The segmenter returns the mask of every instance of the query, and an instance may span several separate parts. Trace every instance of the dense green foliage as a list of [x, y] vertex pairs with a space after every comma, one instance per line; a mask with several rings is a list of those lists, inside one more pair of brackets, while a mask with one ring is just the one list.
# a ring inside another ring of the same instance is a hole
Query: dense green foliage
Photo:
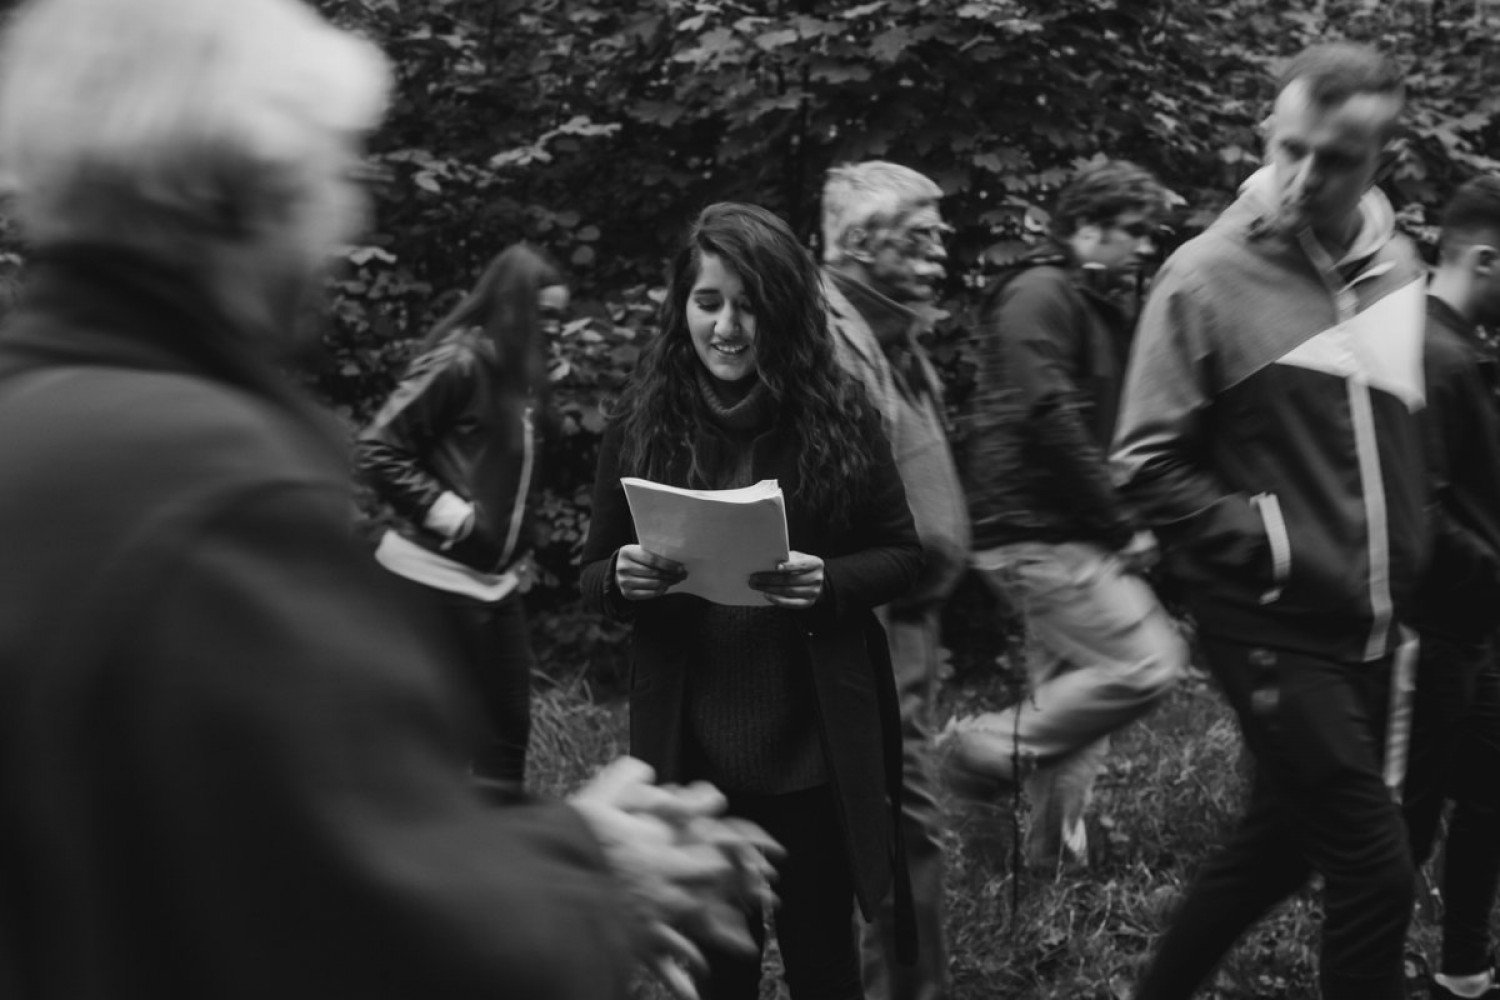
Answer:
[[[581, 317], [553, 347], [555, 423], [542, 518], [549, 532], [533, 594], [557, 619], [561, 643], [589, 645], [595, 627], [569, 607], [602, 411], [652, 329], [662, 263], [685, 224], [706, 202], [727, 198], [755, 201], [784, 214], [815, 248], [818, 191], [830, 164], [883, 156], [915, 166], [939, 180], [947, 193], [944, 212], [957, 226], [945, 302], [951, 314], [930, 343], [958, 409], [968, 388], [967, 318], [984, 273], [1030, 238], [1058, 186], [1078, 163], [1102, 155], [1130, 157], [1154, 169], [1180, 197], [1179, 234], [1201, 227], [1258, 164], [1258, 130], [1278, 62], [1311, 41], [1345, 37], [1378, 43], [1408, 65], [1411, 100], [1401, 152], [1384, 182], [1409, 229], [1422, 236], [1431, 212], [1464, 177], [1499, 165], [1487, 156], [1497, 137], [1497, 68], [1488, 45], [1500, 16], [1492, 0], [741, 0], [313, 0], [328, 16], [378, 41], [394, 61], [399, 83], [386, 123], [370, 143], [374, 228], [345, 258], [331, 285], [334, 304], [316, 389], [354, 425], [387, 393], [420, 332], [459, 296], [495, 251], [526, 238], [550, 249], [573, 273]], [[0, 309], [20, 268], [14, 234], [0, 229]]]
[[493, 252], [522, 237], [545, 245], [572, 269], [584, 316], [555, 347], [553, 369], [559, 417], [543, 514], [553, 540], [542, 553], [539, 598], [549, 609], [564, 610], [587, 514], [587, 492], [601, 411], [651, 330], [661, 264], [687, 220], [709, 200], [753, 200], [783, 213], [814, 247], [821, 175], [833, 163], [878, 156], [909, 163], [938, 179], [948, 194], [944, 212], [957, 226], [947, 303], [953, 315], [931, 344], [959, 406], [966, 390], [965, 317], [986, 269], [1020, 247], [1068, 171], [1100, 154], [1132, 158], [1154, 169], [1183, 200], [1178, 232], [1200, 228], [1258, 164], [1258, 130], [1278, 62], [1311, 41], [1343, 37], [1379, 43], [1411, 67], [1408, 130], [1386, 184], [1407, 225], [1420, 234], [1430, 213], [1463, 177], [1497, 165], [1484, 154], [1496, 136], [1495, 67], [1486, 41], [1498, 19], [1487, 0], [1249, 0], [1186, 4], [1155, 0], [342, 0], [317, 0], [327, 14], [379, 41], [396, 63], [400, 85], [386, 125], [371, 143], [377, 225], [365, 244], [351, 249], [338, 280], [329, 361], [318, 382], [326, 399], [357, 421], [387, 390], [414, 337], [461, 292]]

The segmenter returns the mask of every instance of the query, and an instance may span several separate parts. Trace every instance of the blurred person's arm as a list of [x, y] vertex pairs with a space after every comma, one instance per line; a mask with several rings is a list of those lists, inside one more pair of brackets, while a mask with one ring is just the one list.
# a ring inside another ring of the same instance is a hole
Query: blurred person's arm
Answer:
[[589, 528], [581, 556], [580, 590], [586, 606], [620, 620], [630, 620], [635, 614], [633, 603], [622, 594], [617, 581], [618, 561], [623, 547], [638, 547], [633, 521], [623, 487], [620, 482], [619, 456], [623, 436], [618, 424], [612, 424], [606, 430], [600, 446], [593, 491]]

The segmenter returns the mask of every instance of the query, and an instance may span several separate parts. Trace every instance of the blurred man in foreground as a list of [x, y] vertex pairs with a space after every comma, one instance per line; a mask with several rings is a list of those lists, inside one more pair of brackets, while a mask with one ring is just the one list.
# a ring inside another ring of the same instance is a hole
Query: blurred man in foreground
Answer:
[[636, 958], [651, 957], [682, 992], [692, 988], [675, 961], [696, 953], [679, 931], [749, 943], [719, 895], [760, 882], [752, 832], [712, 818], [723, 801], [711, 788], [656, 789], [644, 764], [620, 761], [566, 805], [484, 809], [470, 788], [440, 650], [347, 530], [350, 502], [338, 434], [282, 381], [274, 365], [329, 253], [361, 224], [361, 197], [347, 178], [384, 104], [390, 73], [376, 49], [332, 28], [298, 0], [36, 0], [13, 14], [0, 56], [0, 163], [34, 250], [28, 291], [0, 341], [0, 636], [0, 995], [34, 998], [407, 997], [625, 998]]

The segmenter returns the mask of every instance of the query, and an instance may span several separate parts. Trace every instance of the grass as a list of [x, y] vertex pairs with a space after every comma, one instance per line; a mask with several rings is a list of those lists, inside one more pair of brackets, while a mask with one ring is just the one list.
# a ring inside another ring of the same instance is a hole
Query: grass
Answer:
[[[1089, 869], [1050, 874], [1012, 871], [1012, 829], [1025, 821], [1006, 804], [979, 807], [948, 801], [946, 906], [953, 1000], [1129, 1000], [1137, 976], [1197, 865], [1219, 843], [1239, 814], [1247, 770], [1232, 716], [1209, 684], [1199, 678], [1184, 685], [1150, 716], [1116, 735], [1108, 766], [1096, 789]], [[618, 699], [596, 702], [583, 679], [549, 682], [535, 697], [530, 779], [536, 790], [559, 795], [574, 787], [601, 764], [626, 750], [625, 709]], [[1320, 919], [1314, 893], [1305, 891], [1279, 907], [1235, 947], [1201, 1000], [1313, 1000], [1316, 944]], [[938, 716], [1004, 703], [1001, 678], [944, 685]], [[1429, 955], [1436, 955], [1435, 909], [1427, 892], [1413, 925], [1413, 944]], [[768, 975], [762, 1000], [785, 1000], [785, 989]], [[636, 991], [643, 1000], [656, 1000], [666, 994], [647, 984]]]

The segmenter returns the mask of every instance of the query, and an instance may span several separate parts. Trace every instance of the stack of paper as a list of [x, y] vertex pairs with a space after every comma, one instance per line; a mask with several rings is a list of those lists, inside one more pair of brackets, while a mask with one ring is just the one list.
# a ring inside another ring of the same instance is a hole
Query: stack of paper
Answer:
[[765, 480], [737, 490], [689, 490], [627, 476], [621, 480], [632, 515], [639, 544], [650, 552], [677, 561], [686, 568], [686, 577], [670, 591], [694, 594], [712, 602], [728, 605], [761, 606], [769, 604], [765, 595], [748, 587], [748, 579], [751, 573], [773, 570], [790, 556], [783, 495], [777, 480]]

